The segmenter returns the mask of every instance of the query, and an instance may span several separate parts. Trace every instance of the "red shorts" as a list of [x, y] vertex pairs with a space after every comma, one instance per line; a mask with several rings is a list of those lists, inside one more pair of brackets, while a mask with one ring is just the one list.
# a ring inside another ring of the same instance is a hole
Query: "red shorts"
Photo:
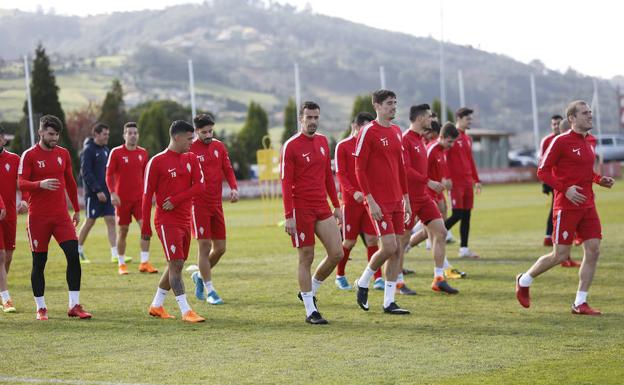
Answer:
[[568, 245], [572, 244], [575, 237], [575, 232], [577, 237], [583, 240], [594, 239], [602, 239], [601, 230], [601, 225], [599, 217], [595, 207], [583, 209], [557, 210], [553, 211], [553, 243], [557, 244]]
[[31, 250], [34, 252], [47, 252], [50, 239], [53, 235], [56, 241], [60, 244], [66, 241], [78, 239], [74, 225], [70, 216], [68, 214], [56, 216], [38, 216], [34, 217], [29, 214], [27, 222], [27, 231], [30, 243]]
[[299, 248], [307, 246], [313, 246], [315, 243], [315, 226], [316, 222], [332, 217], [332, 213], [328, 205], [323, 206], [325, 207], [317, 208], [301, 208], [293, 210], [293, 218], [295, 219], [297, 236], [291, 236], [293, 247]]
[[142, 204], [141, 200], [127, 202], [122, 200], [121, 205], [115, 208], [116, 214], [117, 224], [121, 226], [125, 226], [130, 225], [132, 221], [132, 216], [137, 221], [141, 220], [142, 216]]
[[226, 236], [226, 229], [224, 215], [222, 206], [209, 207], [204, 207], [192, 206], [192, 225], [193, 236], [197, 239], [208, 239], [225, 240]]
[[410, 205], [412, 212], [410, 220], [406, 225], [406, 229], [412, 229], [416, 223], [416, 217], [425, 225], [434, 220], [442, 217], [440, 211], [435, 202], [431, 199], [427, 199], [422, 201], [415, 201], [413, 203], [410, 199]]
[[163, 247], [167, 261], [176, 260], [186, 260], [188, 256], [191, 238], [191, 232], [189, 228], [160, 224], [162, 225], [156, 227], [157, 233]]
[[427, 192], [429, 197], [431, 197], [431, 199], [433, 199], [436, 204], [441, 201], [445, 201], [446, 198], [445, 197], [444, 192], [442, 192], [438, 193], [433, 190], [430, 189], [429, 188]]
[[0, 250], [15, 250], [16, 230], [16, 221], [8, 221], [5, 219], [0, 221]]
[[472, 209], [474, 201], [474, 192], [472, 184], [466, 184], [468, 185], [454, 183], [449, 195], [451, 203], [453, 209]]
[[403, 208], [403, 201], [399, 201], [394, 203], [379, 203], [383, 216], [382, 220], [376, 221], [371, 217], [377, 236], [381, 236], [391, 234], [403, 234], [405, 228], [404, 219], [405, 214]]
[[342, 213], [343, 217], [342, 228], [342, 233], [343, 239], [356, 240], [359, 234], [363, 233], [371, 235], [377, 234], [375, 230], [365, 205], [356, 204], [358, 205], [351, 204], [342, 206]]

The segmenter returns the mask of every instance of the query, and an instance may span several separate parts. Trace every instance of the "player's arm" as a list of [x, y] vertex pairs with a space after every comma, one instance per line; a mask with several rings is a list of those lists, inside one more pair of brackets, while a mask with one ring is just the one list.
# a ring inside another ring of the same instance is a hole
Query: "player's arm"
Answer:
[[75, 213], [79, 213], [80, 209], [78, 198], [77, 184], [74, 178], [71, 165], [71, 159], [68, 152], [65, 152], [65, 164], [64, 175], [66, 191], [71, 203]]
[[[329, 155], [326, 157], [325, 178], [326, 190], [329, 197], [331, 201], [333, 206], [335, 209], [340, 207], [334, 179], [331, 167], [331, 158]], [[326, 148], [328, 149], [327, 153], [329, 154], [329, 146], [326, 140]]]
[[468, 153], [470, 161], [471, 171], [473, 179], [475, 182], [477, 190], [477, 192], [480, 192], [481, 188], [481, 181], [480, 181], [476, 165], [473, 154], [472, 153], [472, 142], [471, 140], [471, 144], [466, 151], [470, 152]]
[[142, 239], [146, 239], [149, 240], [152, 235], [151, 222], [152, 201], [157, 185], [159, 172], [157, 161], [156, 163], [153, 158], [147, 164], [144, 182], [144, 186], [142, 200], [142, 214], [141, 233]]
[[537, 175], [540, 180], [558, 191], [565, 194], [567, 187], [556, 178], [553, 174], [553, 168], [558, 162], [561, 156], [561, 141], [553, 140], [550, 144], [543, 157], [537, 171]]
[[205, 191], [204, 176], [199, 163], [196, 156], [193, 153], [190, 157], [191, 169], [191, 188], [187, 189], [180, 193], [168, 199], [169, 202], [175, 207], [181, 203], [194, 197], [200, 194]]
[[95, 162], [95, 157], [93, 151], [87, 148], [83, 152], [80, 161], [81, 162], [80, 166], [81, 174], [85, 184], [85, 188], [89, 191], [96, 194], [104, 191], [102, 187], [95, 176], [93, 169], [93, 165]]
[[345, 191], [347, 195], [348, 194], [352, 197], [354, 197], [354, 194], [358, 191], [350, 182], [345, 168], [348, 163], [349, 159], [348, 157], [350, 156], [347, 151], [345, 151], [343, 147], [338, 144], [335, 150], [335, 157], [336, 175], [338, 179], [339, 183]]
[[222, 171], [231, 190], [230, 197], [231, 202], [235, 203], [239, 199], [237, 183], [233, 168], [232, 167], [228, 152], [224, 145], [222, 145], [223, 152], [222, 163]]
[[111, 196], [111, 203], [116, 206], [119, 206], [120, 202], [119, 197], [115, 188], [116, 182], [116, 176], [119, 171], [118, 166], [117, 158], [115, 149], [113, 149], [109, 155], [106, 168], [106, 176], [105, 181]]
[[296, 224], [294, 216], [294, 204], [293, 195], [295, 162], [293, 156], [292, 147], [284, 146], [280, 161], [280, 173], [285, 220], [285, 231], [290, 235], [295, 235], [296, 231]]
[[402, 144], [403, 149], [402, 153], [404, 168], [404, 174], [406, 172], [407, 180], [410, 184], [420, 183], [422, 184], [427, 183], [428, 179], [427, 175], [422, 174], [413, 167], [411, 163], [412, 153], [412, 146], [407, 142]]

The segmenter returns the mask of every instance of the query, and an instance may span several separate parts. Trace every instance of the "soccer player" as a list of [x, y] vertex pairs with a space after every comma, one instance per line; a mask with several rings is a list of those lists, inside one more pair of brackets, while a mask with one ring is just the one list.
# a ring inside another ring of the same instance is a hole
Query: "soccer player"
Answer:
[[473, 207], [474, 195], [473, 188], [479, 195], [481, 191], [481, 184], [478, 175], [472, 152], [472, 140], [465, 132], [471, 127], [473, 110], [463, 107], [456, 111], [456, 125], [459, 132], [459, 136], [454, 146], [449, 149], [447, 153], [448, 165], [452, 183], [452, 187], [449, 194], [452, 207], [452, 215], [445, 221], [445, 225], [448, 231], [460, 220], [460, 243], [459, 258], [479, 258], [479, 256], [468, 248], [468, 240], [470, 227], [471, 213]]
[[[299, 262], [298, 269], [298, 278], [300, 290], [298, 297], [303, 301], [306, 312], [306, 322], [315, 325], [328, 324], [327, 320], [323, 318], [316, 306], [316, 293], [322, 283], [332, 272], [343, 256], [339, 229], [336, 225], [336, 220], [341, 221], [342, 217], [334, 180], [331, 169], [331, 155], [327, 139], [324, 135], [317, 133], [320, 116], [320, 105], [311, 101], [305, 101], [298, 112], [300, 132], [294, 135], [283, 144], [281, 159], [281, 170], [282, 192], [285, 215], [285, 230], [291, 237], [293, 246], [297, 248]], [[315, 233], [327, 251], [327, 255], [321, 262], [311, 278], [311, 268], [314, 258]], [[333, 215], [327, 202], [328, 195], [334, 208]]]
[[355, 282], [357, 290], [357, 303], [365, 311], [369, 311], [368, 296], [368, 288], [375, 271], [386, 262], [385, 273], [386, 277], [383, 306], [384, 312], [390, 314], [410, 314], [408, 310], [400, 308], [395, 301], [396, 283], [400, 270], [399, 237], [405, 231], [404, 223], [411, 218], [411, 209], [408, 195], [406, 175], [403, 159], [400, 128], [391, 122], [395, 118], [397, 104], [396, 95], [393, 91], [381, 89], [372, 94], [372, 103], [377, 115], [376, 119], [359, 132], [356, 147], [356, 174], [359, 185], [366, 199], [367, 209], [375, 227], [376, 233], [380, 240], [380, 248], [373, 256], [362, 274]]
[[[428, 104], [411, 106], [409, 115], [410, 123], [410, 128], [403, 133], [402, 138], [403, 155], [407, 177], [411, 215], [407, 224], [407, 230], [399, 237], [400, 245], [399, 250], [401, 261], [403, 257], [403, 251], [410, 238], [410, 229], [415, 223], [417, 216], [427, 230], [423, 232], [425, 239], [428, 233], [432, 239], [432, 252], [434, 259], [434, 277], [431, 287], [433, 291], [451, 294], [456, 294], [460, 292], [449, 285], [444, 276], [444, 267], [446, 239], [446, 230], [440, 211], [428, 191], [429, 188], [439, 195], [444, 189], [443, 183], [429, 178], [427, 152], [423, 137], [426, 128], [431, 128], [431, 112]], [[402, 280], [401, 273], [398, 281]]]
[[194, 122], [196, 138], [191, 146], [190, 151], [196, 154], [202, 169], [205, 179], [206, 191], [200, 195], [194, 198], [192, 210], [193, 233], [198, 243], [198, 260], [199, 272], [192, 273], [192, 278], [195, 284], [195, 294], [198, 299], [205, 300], [210, 304], [215, 305], [223, 304], [223, 300], [219, 296], [214, 288], [211, 277], [211, 271], [226, 251], [226, 230], [222, 204], [222, 188], [224, 177], [230, 188], [230, 200], [233, 204], [239, 200], [236, 180], [226, 147], [222, 142], [214, 138], [214, 118], [207, 114], [200, 114], [194, 118]]
[[[86, 218], [79, 232], [78, 247], [81, 263], [90, 263], [84, 253], [83, 247], [89, 233], [98, 217], [103, 217], [106, 225], [108, 238], [111, 249], [111, 262], [118, 262], [118, 254], [116, 244], [116, 236], [114, 216], [115, 212], [106, 183], [106, 168], [109, 152], [107, 145], [109, 138], [109, 127], [102, 123], [95, 123], [92, 128], [93, 137], [86, 140], [84, 148], [80, 156], [81, 160], [80, 171], [83, 182], [85, 196]], [[125, 262], [130, 262], [131, 258], [126, 258]]]
[[23, 213], [27, 209], [27, 205], [25, 201], [20, 201], [19, 208], [16, 208], [17, 175], [20, 158], [19, 156], [4, 149], [6, 142], [4, 129], [0, 125], [0, 175], [2, 175], [2, 183], [0, 183], [0, 295], [1, 299], [0, 304], [0, 308], [6, 313], [11, 313], [17, 311], [7, 288], [7, 278], [15, 248], [17, 212]]
[[[559, 128], [560, 124], [563, 119], [561, 115], [556, 114], [551, 117], [550, 125], [552, 132], [543, 138], [540, 145], [539, 159], [543, 158], [546, 151], [553, 139], [560, 134]], [[544, 246], [553, 246], [552, 237], [553, 225], [552, 225], [554, 194], [552, 188], [543, 182], [542, 187], [543, 193], [547, 195], [551, 194], [552, 198], [546, 226], [546, 233], [543, 242]]]
[[189, 151], [193, 140], [194, 128], [189, 122], [177, 120], [170, 125], [170, 141], [167, 148], [150, 159], [146, 168], [142, 204], [142, 239], [147, 240], [151, 239], [152, 231], [150, 223], [152, 200], [155, 193], [156, 206], [154, 224], [166, 257], [168, 265], [161, 278], [156, 293], [149, 310], [151, 316], [167, 319], [174, 318], [165, 310], [163, 305], [167, 292], [171, 289], [174, 294], [182, 315], [182, 321], [194, 323], [206, 320], [194, 312], [187, 303], [182, 275], [182, 271], [189, 252], [191, 236], [191, 215], [192, 199], [203, 192], [205, 188], [203, 175], [196, 155]]
[[[114, 148], [110, 152], [106, 169], [106, 184], [110, 192], [111, 202], [115, 207], [117, 223], [119, 230], [116, 244], [118, 257], [118, 274], [123, 275], [129, 274], [126, 263], [126, 241], [132, 217], [142, 226], [142, 196], [145, 167], [148, 161], [148, 152], [142, 147], [138, 146], [139, 134], [136, 122], [127, 122], [124, 126], [123, 132], [124, 144]], [[149, 240], [140, 239], [140, 257], [139, 272], [146, 273], [158, 273], [158, 270], [149, 262]]]
[[[28, 222], [27, 228], [33, 260], [31, 281], [34, 297], [37, 307], [36, 320], [48, 320], [48, 313], [44, 297], [45, 285], [44, 271], [48, 255], [48, 246], [51, 236], [55, 238], [65, 255], [67, 262], [66, 278], [69, 290], [69, 304], [68, 317], [91, 318], [91, 314], [85, 311], [80, 303], [81, 268], [78, 251], [78, 243], [75, 228], [80, 220], [77, 186], [72, 173], [71, 159], [68, 151], [57, 145], [62, 127], [61, 120], [52, 115], [45, 115], [40, 118], [38, 133], [40, 139], [38, 143], [24, 152], [21, 157], [18, 172], [18, 183], [21, 190], [29, 193]], [[74, 209], [73, 219], [69, 217], [66, 199], [66, 192]]]
[[[345, 276], [345, 269], [351, 251], [355, 244], [359, 234], [364, 234], [364, 240], [367, 250], [368, 261], [378, 249], [377, 240], [374, 228], [364, 202], [364, 195], [359, 187], [355, 173], [355, 152], [357, 136], [361, 128], [375, 119], [369, 112], [361, 112], [356, 115], [351, 124], [351, 133], [349, 137], [337, 143], [335, 150], [335, 158], [336, 173], [340, 187], [342, 202], [342, 235], [343, 239], [342, 246], [344, 255], [337, 266], [335, 284], [340, 290], [351, 290], [352, 288]], [[384, 285], [380, 268], [374, 274], [375, 282], [374, 287], [378, 287], [383, 291]]]
[[516, 275], [516, 296], [520, 304], [527, 309], [530, 305], [529, 288], [535, 278], [569, 257], [575, 232], [583, 241], [584, 257], [580, 268], [578, 290], [571, 310], [572, 314], [591, 315], [601, 315], [600, 311], [589, 306], [587, 302], [588, 291], [593, 279], [600, 251], [601, 226], [595, 205], [592, 182], [611, 189], [614, 183], [614, 178], [602, 176], [594, 172], [593, 167], [595, 156], [595, 150], [588, 138], [588, 133], [592, 128], [592, 111], [585, 101], [577, 100], [570, 103], [566, 110], [566, 117], [571, 126], [571, 130], [554, 138], [541, 160], [537, 176], [555, 190], [554, 213], [553, 253], [540, 257], [526, 273]]

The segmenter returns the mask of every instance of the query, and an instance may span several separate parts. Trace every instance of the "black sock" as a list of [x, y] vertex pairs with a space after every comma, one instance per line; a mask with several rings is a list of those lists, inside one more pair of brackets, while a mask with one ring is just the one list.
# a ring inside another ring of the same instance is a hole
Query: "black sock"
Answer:
[[460, 247], [468, 247], [468, 242], [470, 226], [471, 210], [463, 210], [462, 217], [460, 225]]
[[451, 229], [458, 221], [462, 219], [463, 215], [463, 210], [461, 209], [454, 209], [452, 210], [452, 214], [445, 222], [445, 226], [447, 230]]
[[60, 246], [64, 253], [66, 257], [67, 263], [66, 278], [68, 286], [69, 291], [80, 291], [81, 275], [81, 267], [79, 258], [78, 247], [78, 241], [74, 240], [72, 240], [61, 243]]
[[32, 289], [34, 297], [40, 297], [44, 296], [45, 286], [45, 278], [44, 273], [48, 252], [32, 252], [33, 261], [32, 266], [31, 277], [31, 281]]

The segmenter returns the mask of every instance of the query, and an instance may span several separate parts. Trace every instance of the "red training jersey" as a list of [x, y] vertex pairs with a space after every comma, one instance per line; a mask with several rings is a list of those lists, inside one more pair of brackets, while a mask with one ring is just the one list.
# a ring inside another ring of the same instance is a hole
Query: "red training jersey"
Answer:
[[558, 135], [553, 132], [546, 136], [541, 140], [540, 147], [539, 159], [541, 160], [543, 157], [552, 140]]
[[459, 130], [459, 136], [452, 147], [447, 152], [447, 162], [451, 179], [453, 184], [462, 185], [476, 183], [480, 182], [477, 171], [472, 152], [472, 140], [463, 130]]
[[[429, 179], [440, 182], [444, 179], [449, 179], [449, 174], [446, 156], [446, 150], [441, 146], [437, 140], [429, 143], [427, 150], [427, 174]], [[436, 198], [438, 193], [434, 190], [428, 188], [428, 193], [432, 198]]]
[[148, 153], [144, 148], [139, 146], [134, 150], [129, 150], [124, 144], [112, 149], [109, 155], [106, 171], [106, 183], [110, 192], [117, 194], [122, 202], [133, 202], [141, 200], [143, 191], [143, 184], [145, 168], [148, 161]]
[[0, 208], [4, 208], [6, 211], [6, 216], [4, 220], [9, 221], [16, 221], [17, 218], [16, 209], [17, 177], [20, 160], [19, 156], [6, 150], [4, 150], [0, 146], [0, 176], [2, 174], [0, 186]]
[[327, 204], [328, 194], [334, 208], [340, 207], [331, 168], [331, 156], [327, 139], [324, 135], [316, 133], [310, 137], [300, 132], [284, 142], [282, 150], [280, 165], [281, 165], [282, 194], [286, 219], [292, 218], [294, 208], [319, 208]]
[[[73, 176], [69, 152], [64, 147], [56, 146], [50, 150], [44, 150], [39, 143], [24, 152], [21, 157], [18, 172], [18, 182], [20, 190], [30, 192], [28, 212], [30, 216], [41, 216], [67, 215], [68, 209], [66, 199], [66, 191], [72, 204], [75, 213], [80, 211], [77, 192], [77, 186]], [[53, 191], [40, 188], [40, 181], [46, 179], [57, 179], [60, 183], [59, 189]]]
[[401, 129], [395, 125], [388, 127], [381, 126], [377, 121], [373, 121], [361, 129], [358, 135], [355, 154], [356, 158], [356, 174], [358, 182], [365, 196], [371, 194], [377, 203], [394, 203], [402, 200], [403, 196], [408, 193], [406, 174], [403, 158], [401, 140]]
[[226, 147], [220, 140], [212, 139], [208, 145], [196, 138], [191, 146], [190, 151], [196, 154], [205, 178], [206, 191], [194, 198], [193, 204], [197, 206], [206, 207], [220, 206], [222, 203], [222, 192], [223, 180], [226, 179], [230, 189], [237, 190], [237, 184]]
[[[595, 156], [595, 149], [590, 138], [571, 130], [555, 137], [546, 151], [538, 169], [537, 175], [542, 181], [550, 186], [555, 190], [554, 209], [577, 209], [594, 207], [594, 195], [591, 182], [599, 183], [601, 176], [593, 171]], [[576, 185], [582, 188], [579, 192], [587, 197], [584, 203], [577, 206], [565, 197], [566, 190], [572, 185]]]
[[[164, 224], [182, 227], [190, 227], [192, 198], [203, 192], [205, 188], [203, 175], [196, 155], [190, 152], [184, 153], [178, 153], [167, 148], [150, 159], [146, 168], [142, 204], [142, 235], [151, 236], [152, 232], [150, 223], [152, 198], [156, 194], [156, 209], [154, 221], [155, 226], [159, 227]], [[167, 199], [175, 206], [173, 210], [166, 211], [161, 208]]]
[[429, 179], [427, 173], [427, 152], [423, 137], [415, 131], [408, 129], [402, 135], [403, 156], [407, 178], [410, 202], [420, 202], [429, 199], [427, 183]]
[[353, 194], [358, 191], [362, 192], [357, 180], [355, 169], [355, 163], [356, 159], [354, 155], [356, 147], [357, 138], [356, 136], [352, 136], [337, 143], [335, 150], [335, 155], [334, 159], [336, 172], [340, 187], [342, 200], [345, 205], [364, 205], [364, 202], [358, 202], [354, 199]]

